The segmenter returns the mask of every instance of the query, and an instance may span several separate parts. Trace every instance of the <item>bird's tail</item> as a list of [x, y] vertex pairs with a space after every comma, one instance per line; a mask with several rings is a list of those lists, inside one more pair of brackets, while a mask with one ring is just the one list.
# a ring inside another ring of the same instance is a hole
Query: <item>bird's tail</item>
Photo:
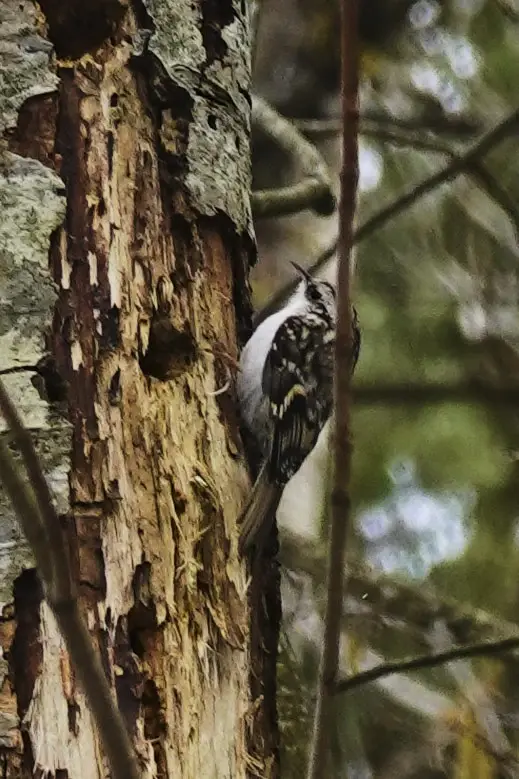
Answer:
[[267, 532], [273, 522], [283, 491], [283, 487], [272, 483], [268, 475], [267, 463], [265, 461], [260, 471], [240, 518], [240, 529], [239, 548], [240, 554], [247, 552], [256, 541]]

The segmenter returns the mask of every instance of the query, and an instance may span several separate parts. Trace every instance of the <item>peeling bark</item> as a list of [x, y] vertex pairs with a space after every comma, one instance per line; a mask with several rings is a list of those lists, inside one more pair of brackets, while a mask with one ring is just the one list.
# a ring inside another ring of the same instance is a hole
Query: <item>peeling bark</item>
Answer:
[[[233, 394], [214, 395], [232, 373], [251, 316], [246, 273], [255, 251], [250, 212], [250, 123], [248, 26], [245, 3], [160, 0], [126, 3], [33, 3], [8, 0], [0, 6], [0, 75], [7, 85], [0, 95], [0, 205], [0, 372], [35, 439], [67, 533], [88, 624], [134, 740], [145, 777], [208, 777], [277, 776], [274, 682], [278, 614], [266, 625], [268, 660], [259, 631], [249, 652], [247, 572], [237, 553], [236, 519], [249, 485]], [[95, 729], [51, 613], [42, 599], [31, 556], [0, 490], [2, 607], [0, 639], [4, 652], [0, 714], [0, 751], [4, 776], [105, 777], [106, 771]], [[276, 604], [276, 575], [265, 584]]]

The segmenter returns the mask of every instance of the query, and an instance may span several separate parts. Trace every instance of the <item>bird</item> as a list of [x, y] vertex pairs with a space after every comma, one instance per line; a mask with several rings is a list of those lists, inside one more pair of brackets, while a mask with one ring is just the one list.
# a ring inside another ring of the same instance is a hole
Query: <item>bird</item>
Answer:
[[[248, 552], [263, 534], [259, 532], [272, 524], [285, 486], [298, 470], [315, 445], [320, 433], [332, 410], [336, 317], [337, 311], [335, 287], [329, 282], [315, 279], [296, 262], [292, 262], [301, 279], [294, 294], [282, 309], [266, 318], [253, 333], [245, 345], [241, 354], [237, 379], [237, 397], [243, 425], [255, 440], [261, 452], [263, 460], [258, 476], [239, 518], [240, 534], [238, 547], [241, 554]], [[351, 372], [355, 369], [360, 349], [360, 333], [356, 309], [352, 307], [352, 339]]]

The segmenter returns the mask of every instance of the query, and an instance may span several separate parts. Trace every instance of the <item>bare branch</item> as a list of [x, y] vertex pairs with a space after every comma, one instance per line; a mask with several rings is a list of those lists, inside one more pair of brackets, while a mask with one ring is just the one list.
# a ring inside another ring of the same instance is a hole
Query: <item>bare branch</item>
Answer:
[[[363, 136], [390, 143], [397, 146], [411, 147], [421, 150], [452, 155], [452, 148], [449, 142], [439, 139], [425, 129], [415, 129], [401, 128], [398, 124], [394, 126], [389, 118], [387, 123], [376, 122], [360, 117], [359, 134]], [[309, 135], [332, 136], [339, 134], [342, 128], [339, 120], [294, 120], [296, 127], [302, 132]]]
[[425, 151], [453, 156], [454, 152], [451, 144], [434, 136], [419, 131], [407, 130], [403, 130], [373, 126], [369, 123], [366, 127], [361, 124], [360, 131], [361, 135], [372, 138], [378, 141], [382, 141], [392, 145], [406, 148], [410, 147], [420, 151]]
[[39, 556], [35, 554], [36, 559], [42, 562], [45, 558], [49, 562], [41, 571], [44, 582], [49, 591], [48, 597], [55, 601], [59, 597], [66, 601], [74, 597], [75, 593], [71, 578], [67, 552], [65, 548], [64, 539], [59, 519], [54, 509], [52, 497], [38, 460], [30, 434], [25, 428], [18, 413], [10, 399], [2, 382], [0, 382], [0, 410], [13, 434], [14, 439], [20, 451], [41, 517], [40, 521], [33, 524], [43, 528], [45, 534], [39, 533], [39, 538], [46, 546], [39, 549]]
[[130, 738], [105, 676], [98, 654], [95, 652], [90, 635], [80, 612], [77, 599], [66, 602], [60, 601], [58, 605], [49, 603], [52, 608], [84, 691], [112, 770], [114, 779], [140, 779], [141, 773], [138, 767]]
[[459, 401], [517, 405], [519, 401], [519, 387], [504, 387], [488, 385], [478, 381], [469, 381], [464, 383], [454, 384], [435, 384], [431, 383], [421, 384], [408, 383], [402, 384], [357, 384], [353, 390], [353, 395], [357, 403], [367, 405], [383, 404], [399, 405], [461, 402]]
[[[362, 602], [373, 614], [381, 619], [396, 620], [417, 628], [422, 632], [432, 628], [437, 621], [442, 621], [459, 644], [476, 643], [513, 634], [517, 629], [515, 625], [487, 612], [462, 603], [445, 595], [439, 595], [429, 586], [415, 586], [376, 572], [366, 566], [348, 562], [348, 588], [344, 587], [344, 595]], [[311, 577], [317, 588], [323, 582], [325, 574], [325, 548], [314, 539], [304, 540], [283, 528], [281, 534], [282, 558], [286, 565]]]
[[[354, 243], [358, 243], [384, 225], [390, 219], [401, 213], [423, 196], [429, 193], [441, 185], [468, 171], [474, 164], [478, 162], [494, 148], [512, 134], [519, 124], [519, 107], [509, 114], [499, 123], [463, 154], [453, 159], [441, 169], [424, 180], [399, 197], [392, 203], [382, 209], [371, 217], [354, 232]], [[323, 263], [324, 253], [310, 269], [311, 274], [317, 272]]]
[[[474, 165], [481, 166], [481, 159], [512, 134], [519, 124], [519, 109], [515, 109], [491, 130], [484, 135], [464, 153], [451, 160], [445, 166], [404, 193], [364, 222], [354, 233], [353, 242], [356, 244], [374, 233], [391, 219], [404, 211], [422, 197], [443, 184], [470, 170]], [[292, 280], [280, 289], [257, 315], [255, 320], [256, 326], [279, 307], [295, 290], [296, 284]], [[337, 251], [338, 242], [336, 241], [324, 251], [309, 269], [309, 273], [316, 275]]]
[[[418, 151], [430, 152], [447, 155], [453, 160], [463, 153], [458, 144], [453, 145], [424, 130], [413, 130], [385, 125], [365, 119], [360, 122], [359, 134], [397, 146], [414, 149]], [[510, 219], [519, 235], [519, 212], [515, 202], [499, 184], [482, 162], [474, 161], [466, 172], [475, 178], [488, 195], [492, 199], [499, 205]], [[336, 132], [340, 132], [340, 126], [335, 119]]]
[[454, 660], [481, 657], [487, 657], [519, 649], [519, 635], [502, 639], [456, 648], [436, 653], [432, 653], [403, 660], [384, 663], [344, 679], [338, 681], [335, 686], [335, 694], [343, 693], [390, 675], [440, 666]]
[[33, 552], [44, 586], [46, 597], [61, 630], [73, 663], [80, 679], [115, 779], [139, 779], [140, 775], [129, 736], [114, 699], [79, 609], [60, 523], [30, 435], [0, 380], [0, 411], [11, 429], [13, 440], [19, 449], [29, 477], [28, 484], [24, 481], [6, 444], [0, 438], [0, 477], [11, 500], [19, 521]]
[[[419, 118], [404, 119], [376, 110], [367, 110], [360, 114], [360, 121], [359, 130], [360, 134], [375, 136], [379, 132], [396, 132], [400, 131], [419, 134], [440, 135], [461, 138], [472, 137], [481, 133], [483, 129], [480, 122], [469, 117], [460, 119], [450, 119], [446, 117], [439, 117], [435, 120]], [[334, 117], [319, 119], [291, 119], [301, 133], [324, 137], [336, 135], [342, 132], [342, 119]]]
[[323, 644], [319, 673], [313, 732], [307, 779], [323, 779], [328, 776], [329, 721], [331, 716], [333, 687], [338, 674], [344, 578], [344, 558], [350, 511], [349, 484], [351, 461], [350, 420], [350, 388], [352, 349], [352, 311], [350, 297], [351, 258], [358, 178], [359, 7], [358, 0], [341, 0], [341, 100], [343, 127], [342, 142], [341, 197], [339, 212], [339, 257], [337, 277], [337, 319], [335, 344], [334, 415], [335, 423], [333, 447], [333, 475], [331, 499], [331, 521], [328, 556], [328, 575]]
[[252, 193], [251, 200], [254, 217], [259, 218], [292, 214], [311, 207], [319, 215], [329, 215], [334, 212], [336, 204], [327, 167], [317, 148], [300, 133], [291, 122], [283, 117], [261, 98], [254, 96], [252, 100], [252, 120], [264, 133], [272, 139], [291, 157], [298, 162], [305, 174], [304, 180], [296, 184], [278, 189], [261, 190]]
[[49, 580], [52, 576], [49, 558], [47, 551], [47, 538], [39, 510], [32, 491], [25, 483], [20, 475], [15, 460], [1, 434], [0, 436], [0, 482], [4, 484], [6, 491], [10, 498], [20, 523], [22, 529], [32, 549], [42, 579]]

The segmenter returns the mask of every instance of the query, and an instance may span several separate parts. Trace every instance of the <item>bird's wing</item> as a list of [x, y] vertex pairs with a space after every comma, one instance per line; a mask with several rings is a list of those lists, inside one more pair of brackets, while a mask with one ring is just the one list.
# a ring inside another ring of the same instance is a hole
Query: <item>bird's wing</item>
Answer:
[[301, 317], [291, 316], [278, 328], [266, 360], [263, 375], [263, 390], [269, 402], [273, 428], [272, 446], [269, 461], [269, 476], [273, 482], [284, 484], [293, 476], [315, 444], [321, 428], [320, 415], [316, 415], [316, 400], [317, 384], [311, 370], [312, 362], [303, 356], [312, 354], [317, 347], [319, 336], [319, 329], [310, 327]]

